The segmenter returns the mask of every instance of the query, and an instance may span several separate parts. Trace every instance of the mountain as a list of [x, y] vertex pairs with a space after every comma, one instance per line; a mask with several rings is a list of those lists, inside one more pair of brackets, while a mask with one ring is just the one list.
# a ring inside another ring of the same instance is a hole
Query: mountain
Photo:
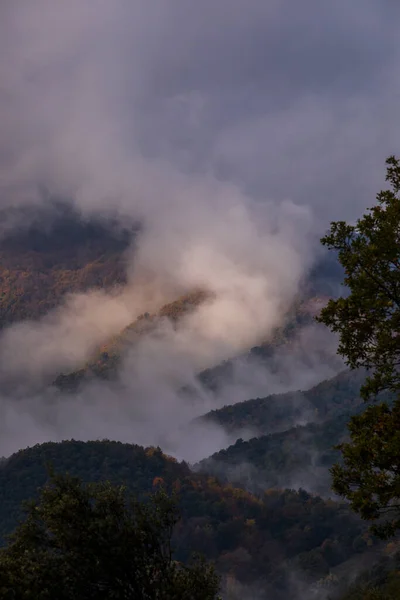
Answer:
[[[254, 492], [258, 492], [266, 487], [301, 487], [326, 496], [332, 495], [329, 468], [340, 458], [340, 453], [332, 448], [346, 438], [349, 418], [364, 408], [358, 392], [365, 377], [365, 372], [344, 371], [337, 376], [306, 391], [301, 391], [250, 400], [209, 412], [198, 420], [204, 423], [211, 422], [222, 426], [228, 433], [238, 435], [239, 439], [233, 445], [216, 453], [200, 462], [197, 468], [201, 471], [209, 472], [240, 485]], [[244, 442], [241, 431], [255, 437]]]
[[[340, 452], [333, 448], [348, 438], [347, 424], [352, 416], [364, 410], [365, 406], [359, 395], [360, 388], [366, 377], [365, 371], [345, 371], [330, 380], [324, 381], [309, 390], [250, 400], [209, 412], [196, 421], [218, 423], [227, 432], [238, 436], [236, 443], [201, 461], [196, 467], [199, 471], [213, 474], [256, 493], [267, 487], [278, 488], [288, 486], [296, 489], [301, 487], [324, 496], [332, 496], [329, 468], [340, 459]], [[380, 395], [380, 400], [390, 403], [393, 398], [388, 392]], [[243, 432], [254, 437], [243, 441]]]
[[[364, 560], [374, 543], [366, 528], [343, 504], [316, 496], [315, 492], [329, 494], [329, 467], [337, 456], [331, 447], [346, 435], [346, 424], [350, 415], [361, 409], [358, 391], [363, 374], [341, 374], [310, 389], [249, 400], [211, 412], [201, 418], [202, 422], [222, 426], [238, 442], [192, 468], [167, 456], [158, 448], [148, 448], [108, 441], [47, 443], [23, 450], [0, 462], [0, 536], [3, 540], [20, 518], [20, 501], [36, 495], [38, 487], [47, 480], [45, 464], [51, 461], [56, 471], [74, 473], [87, 482], [103, 479], [125, 484], [142, 498], [161, 483], [177, 494], [182, 515], [174, 535], [177, 559], [186, 561], [193, 550], [201, 552], [214, 561], [229, 593], [225, 598], [271, 597], [275, 600], [299, 597], [312, 598], [308, 591], [316, 582], [329, 586], [336, 573], [348, 571], [356, 560]], [[115, 223], [83, 218], [62, 202], [41, 213], [32, 214], [16, 228], [1, 227], [0, 235], [0, 328], [24, 319], [37, 319], [63, 302], [64, 294], [98, 288], [105, 289], [126, 284], [125, 255], [139, 229], [132, 226], [125, 230]], [[237, 368], [251, 371], [254, 366], [265, 368], [268, 375], [277, 373], [284, 357], [301, 357], [296, 373], [305, 365], [312, 370], [314, 361], [307, 332], [319, 332], [313, 318], [328, 297], [337, 293], [341, 273], [331, 267], [331, 258], [324, 254], [313, 271], [307, 275], [301, 290], [282, 324], [259, 345], [198, 375], [199, 383], [215, 393], [228, 384], [235, 386]], [[113, 379], [127, 349], [167, 319], [173, 327], [210, 297], [205, 290], [190, 290], [187, 294], [151, 313], [145, 313], [124, 329], [103, 342], [89, 360], [75, 372], [59, 374], [54, 383], [64, 392], [73, 392], [88, 379]], [[333, 365], [332, 372], [339, 370], [340, 362], [335, 363], [334, 348], [326, 345], [323, 338], [317, 349], [316, 362]]]
[[251, 491], [256, 493], [265, 488], [280, 488], [284, 485], [295, 489], [302, 488], [326, 496], [332, 496], [329, 468], [340, 458], [340, 453], [333, 448], [347, 437], [347, 423], [353, 412], [349, 411], [321, 423], [311, 423], [276, 433], [253, 438], [247, 441], [239, 438], [235, 444], [214, 454], [210, 458], [202, 460], [198, 466], [200, 472], [210, 473], [232, 482], [236, 485], [243, 485]]
[[197, 420], [204, 423], [211, 422], [220, 425], [229, 433], [236, 433], [239, 437], [244, 430], [250, 431], [255, 436], [263, 435], [291, 428], [299, 424], [312, 421], [321, 422], [348, 409], [361, 405], [359, 390], [365, 378], [364, 372], [344, 371], [336, 376], [317, 385], [306, 391], [297, 391], [284, 394], [277, 394], [262, 398], [251, 399], [211, 411]]
[[152, 332], [166, 319], [175, 326], [184, 316], [192, 312], [210, 297], [209, 293], [199, 290], [180, 297], [176, 300], [163, 306], [158, 312], [152, 314], [146, 313], [139, 316], [136, 320], [103, 344], [94, 354], [92, 358], [80, 369], [67, 374], [61, 374], [54, 380], [54, 385], [65, 391], [75, 391], [83, 383], [95, 377], [110, 379], [116, 375], [125, 351], [143, 336]]
[[[138, 225], [124, 228], [112, 220], [82, 218], [68, 203], [51, 200], [42, 208], [33, 209], [17, 215], [1, 214], [2, 223], [14, 222], [14, 226], [0, 228], [0, 328], [25, 319], [38, 319], [60, 304], [68, 293], [83, 292], [97, 288], [106, 289], [126, 284], [126, 253], [139, 229]], [[315, 326], [313, 317], [327, 298], [325, 292], [336, 286], [337, 274], [331, 267], [331, 258], [325, 253], [305, 279], [303, 291], [295, 301], [284, 322], [262, 344], [247, 351], [242, 355], [199, 373], [199, 383], [216, 392], [222, 386], [232, 383], [232, 376], [238, 364], [243, 368], [255, 361], [273, 371], [280, 366], [282, 355], [294, 348], [301, 332]], [[113, 377], [126, 347], [146, 331], [151, 331], [161, 317], [167, 317], [174, 323], [202, 299], [197, 290], [189, 290], [187, 295], [163, 307], [155, 314], [145, 314], [121, 332], [116, 331], [112, 339], [105, 339], [90, 359], [74, 372], [60, 373], [54, 383], [64, 390], [73, 391], [88, 377]], [[335, 360], [331, 352], [324, 356], [324, 350], [320, 350], [318, 360], [331, 362]], [[307, 351], [300, 351], [306, 358]]]
[[[87, 363], [80, 368], [72, 372], [59, 374], [54, 381], [54, 385], [64, 391], [72, 392], [77, 390], [80, 385], [95, 378], [106, 379], [112, 379], [116, 376], [125, 354], [141, 337], [152, 333], [167, 319], [175, 328], [182, 319], [213, 296], [204, 290], [194, 290], [161, 307], [158, 311], [152, 314], [148, 313], [143, 314], [121, 331], [104, 342], [94, 353]], [[283, 325], [276, 328], [265, 342], [242, 355], [205, 370], [198, 374], [198, 380], [201, 385], [214, 392], [218, 392], [223, 386], [232, 384], [236, 366], [240, 363], [241, 370], [256, 365], [259, 367], [273, 369], [274, 361], [279, 362], [278, 353], [288, 352], [296, 337], [307, 327], [314, 326], [314, 317], [325, 300], [318, 298], [311, 298], [306, 300], [297, 301], [289, 312]], [[326, 361], [336, 362], [330, 354]], [[195, 393], [193, 389], [185, 389], [188, 394]], [[339, 360], [334, 367], [338, 368]]]
[[[111, 379], [116, 376], [126, 351], [144, 336], [152, 333], [167, 319], [175, 328], [182, 319], [213, 296], [204, 290], [194, 290], [163, 306], [155, 313], [145, 313], [139, 316], [136, 320], [107, 340], [96, 350], [91, 358], [81, 368], [69, 373], [62, 373], [55, 379], [54, 384], [63, 391], [76, 391], [80, 385], [94, 378]], [[264, 343], [251, 349], [245, 354], [224, 362], [212, 368], [204, 370], [198, 374], [199, 383], [210, 390], [218, 392], [220, 388], [231, 383], [236, 366], [240, 360], [242, 370], [256, 361], [259, 366], [272, 368], [278, 353], [288, 351], [297, 336], [307, 327], [314, 326], [314, 317], [326, 300], [319, 298], [311, 298], [296, 301], [287, 315], [283, 325], [275, 329]]]
[[[117, 220], [84, 217], [67, 201], [50, 198], [40, 206], [17, 209], [0, 210], [0, 328], [25, 318], [37, 319], [59, 304], [66, 293], [87, 291], [92, 288], [105, 288], [126, 283], [125, 253], [140, 228], [138, 224], [131, 223], [124, 227]], [[326, 251], [318, 260], [314, 268], [307, 276], [303, 287], [307, 290], [306, 297], [329, 296], [337, 289], [340, 276], [337, 265]]]
[[161, 477], [170, 482], [187, 476], [190, 472], [188, 467], [163, 454], [160, 450], [150, 448], [146, 449], [136, 445], [128, 445], [117, 442], [86, 442], [72, 441], [60, 443], [48, 443], [35, 446], [26, 450], [22, 450], [3, 460], [0, 467], [0, 537], [4, 539], [4, 535], [10, 532], [14, 527], [20, 514], [20, 506], [22, 501], [35, 496], [38, 487], [43, 486], [47, 479], [47, 465], [51, 464], [56, 472], [69, 472], [87, 481], [98, 481], [105, 478], [114, 482], [128, 481], [132, 490], [138, 493], [151, 490], [154, 478]]
[[159, 449], [105, 441], [94, 442], [67, 441], [60, 443], [47, 443], [20, 451], [3, 461], [0, 467], [0, 533], [2, 537], [13, 529], [19, 517], [21, 501], [36, 496], [38, 487], [46, 482], [46, 464], [51, 463], [55, 471], [69, 472], [87, 481], [106, 479], [123, 484], [143, 497], [157, 485], [164, 483], [167, 489], [176, 491], [182, 516], [173, 536], [177, 559], [187, 561], [193, 551], [202, 553], [215, 562], [219, 572], [232, 588], [232, 579], [239, 585], [257, 585], [262, 589], [274, 593], [274, 599], [287, 598], [291, 588], [293, 572], [296, 572], [297, 583], [308, 585], [316, 581], [361, 552], [373, 541], [367, 534], [363, 523], [351, 514], [345, 505], [323, 500], [304, 491], [280, 490], [266, 490], [256, 496], [229, 484], [223, 484], [207, 474], [192, 473], [186, 463], [180, 463], [162, 453]]
[[[59, 304], [66, 293], [87, 291], [92, 288], [106, 289], [126, 282], [124, 254], [132, 239], [134, 232], [120, 229], [115, 223], [96, 220], [83, 220], [68, 204], [53, 204], [45, 210], [38, 210], [25, 222], [19, 215], [18, 226], [4, 231], [0, 239], [0, 327], [25, 319], [37, 319]], [[0, 215], [2, 219], [6, 219], [6, 215]]]

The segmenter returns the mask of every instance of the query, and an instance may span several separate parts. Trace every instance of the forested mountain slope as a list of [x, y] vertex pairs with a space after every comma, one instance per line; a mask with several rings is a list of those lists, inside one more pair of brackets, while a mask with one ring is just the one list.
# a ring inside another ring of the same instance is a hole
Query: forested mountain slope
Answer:
[[366, 547], [368, 537], [365, 532], [365, 526], [349, 512], [345, 506], [313, 496], [304, 491], [266, 491], [256, 496], [231, 485], [224, 485], [208, 475], [192, 473], [185, 463], [179, 463], [163, 454], [161, 450], [113, 442], [70, 442], [48, 443], [18, 452], [3, 462], [0, 468], [0, 532], [2, 537], [14, 527], [20, 514], [19, 509], [20, 502], [35, 495], [38, 487], [46, 481], [46, 464], [50, 462], [56, 471], [68, 472], [78, 475], [85, 481], [108, 479], [116, 483], [123, 483], [142, 496], [164, 481], [167, 489], [177, 492], [182, 517], [174, 536], [177, 558], [187, 560], [193, 551], [201, 552], [216, 562], [218, 570], [224, 577], [234, 577], [237, 581], [247, 585], [257, 582], [265, 589], [274, 589], [278, 599], [290, 590], [290, 574], [294, 569], [302, 581], [309, 583], [329, 574], [330, 569], [342, 563]]
[[63, 391], [74, 391], [83, 383], [95, 377], [109, 379], [116, 376], [118, 369], [124, 356], [124, 352], [131, 347], [143, 336], [152, 332], [166, 319], [171, 323], [175, 325], [185, 316], [189, 314], [208, 299], [209, 294], [200, 290], [182, 296], [173, 302], [166, 304], [157, 312], [152, 314], [146, 313], [142, 314], [132, 323], [101, 345], [90, 360], [80, 369], [66, 374], [60, 374], [53, 383]]
[[355, 411], [350, 410], [320, 423], [310, 423], [294, 427], [287, 430], [254, 438], [247, 441], [240, 439], [233, 445], [214, 454], [209, 458], [201, 461], [199, 465], [200, 471], [209, 472], [240, 485], [244, 486], [255, 493], [267, 487], [278, 488], [286, 486], [296, 489], [301, 488], [326, 496], [331, 496], [331, 479], [329, 468], [340, 459], [340, 452], [333, 448], [348, 436], [347, 427], [349, 418]]
[[368, 568], [364, 569], [345, 593], [340, 596], [340, 600], [391, 600], [400, 597], [400, 559], [399, 540], [389, 542], [385, 552], [377, 562]]
[[[257, 587], [277, 600], [292, 596], [293, 572], [297, 584], [306, 585], [328, 576], [332, 569], [363, 552], [372, 539], [366, 532], [366, 526], [353, 516], [346, 507], [303, 491], [291, 491], [285, 488], [308, 487], [324, 494], [329, 486], [328, 468], [335, 457], [330, 447], [344, 435], [347, 418], [360, 404], [358, 394], [360, 375], [342, 374], [307, 391], [254, 399], [208, 413], [201, 421], [220, 425], [231, 435], [241, 436], [244, 430], [260, 437], [244, 442], [240, 439], [231, 447], [202, 462], [198, 471], [163, 454], [161, 450], [112, 442], [78, 442], [48, 443], [18, 452], [1, 463], [0, 470], [0, 534], [2, 538], [13, 529], [19, 517], [21, 501], [32, 497], [46, 480], [46, 463], [51, 462], [57, 472], [69, 471], [87, 481], [106, 479], [126, 485], [143, 497], [160, 483], [178, 494], [182, 518], [175, 532], [177, 558], [186, 561], [192, 551], [199, 551], [214, 561], [225, 582]], [[44, 226], [36, 220], [24, 228], [2, 236], [0, 243], [0, 328], [24, 319], [37, 319], [62, 302], [65, 294], [97, 288], [104, 289], [126, 283], [125, 254], [134, 234], [100, 222], [84, 221], [64, 207]], [[314, 316], [336, 286], [323, 266], [309, 275], [284, 322], [263, 343], [240, 356], [199, 374], [200, 384], [215, 393], [232, 377], [239, 359], [244, 367], [255, 360], [273, 370], [283, 355], [293, 347], [300, 333], [314, 326]], [[178, 327], [180, 320], [208, 300], [209, 294], [204, 290], [190, 290], [185, 295], [151, 313], [145, 313], [123, 330], [104, 340], [90, 359], [76, 371], [59, 375], [54, 383], [63, 391], [73, 392], [84, 382], [93, 378], [110, 379], [117, 373], [125, 352], [142, 336], [151, 332], [166, 318], [173, 327]]]
[[[25, 319], [38, 319], [63, 302], [65, 295], [72, 292], [84, 292], [91, 289], [106, 289], [126, 284], [126, 251], [140, 228], [122, 229], [111, 221], [84, 219], [66, 203], [50, 202], [48, 206], [32, 213], [24, 222], [20, 214], [18, 220], [19, 226], [3, 231], [0, 240], [0, 328]], [[312, 271], [306, 277], [300, 293], [284, 321], [262, 344], [247, 351], [238, 358], [243, 368], [255, 361], [273, 371], [280, 364], [282, 355], [291, 350], [302, 331], [315, 326], [314, 315], [326, 301], [326, 293], [334, 290], [338, 274], [331, 267], [330, 256], [324, 256]], [[124, 352], [140, 335], [153, 330], [161, 318], [167, 318], [175, 325], [181, 317], [197, 307], [204, 299], [206, 292], [201, 290], [188, 290], [187, 294], [149, 314], [145, 313], [122, 331], [116, 331], [112, 337], [104, 340], [90, 358], [75, 371], [58, 373], [54, 383], [64, 391], [73, 391], [84, 381], [93, 377], [108, 378], [115, 376]], [[234, 358], [199, 374], [199, 383], [218, 394], [219, 387], [232, 384], [232, 377], [238, 360]], [[334, 361], [332, 351], [326, 361]], [[324, 356], [319, 356], [318, 360], [324, 360]], [[134, 251], [131, 245], [130, 257]]]
[[365, 378], [365, 372], [343, 371], [333, 378], [322, 382], [308, 390], [273, 395], [263, 398], [251, 399], [211, 411], [199, 419], [200, 421], [217, 423], [230, 433], [235, 433], [239, 435], [241, 431], [247, 430], [258, 436], [292, 428], [296, 425], [311, 421], [320, 422], [353, 408], [361, 404], [359, 393], [360, 387]]
[[[332, 496], [330, 467], [341, 458], [341, 453], [333, 447], [348, 438], [348, 424], [350, 417], [363, 411], [365, 406], [359, 395], [360, 386], [365, 379], [365, 371], [344, 371], [330, 380], [324, 381], [307, 391], [277, 395], [259, 399], [250, 400], [207, 413], [201, 420], [214, 422], [224, 427], [226, 431], [236, 433], [239, 438], [236, 443], [201, 461], [197, 467], [202, 471], [209, 472], [256, 492], [267, 487], [289, 486], [296, 489], [301, 487], [324, 496]], [[381, 399], [391, 403], [392, 398], [389, 393], [381, 395]], [[252, 437], [242, 440], [241, 431]]]
[[124, 253], [130, 242], [133, 232], [123, 231], [108, 222], [82, 220], [68, 205], [53, 205], [51, 210], [38, 212], [29, 224], [4, 232], [0, 240], [0, 327], [25, 319], [35, 319], [45, 314], [60, 303], [65, 293], [86, 291], [91, 288], [105, 288], [126, 282]]

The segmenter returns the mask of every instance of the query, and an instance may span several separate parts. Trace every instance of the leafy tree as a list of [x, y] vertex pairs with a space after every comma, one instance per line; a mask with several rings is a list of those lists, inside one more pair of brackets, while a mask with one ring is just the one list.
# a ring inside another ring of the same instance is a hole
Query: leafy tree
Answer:
[[400, 221], [400, 161], [393, 156], [387, 159], [387, 179], [391, 185], [391, 189], [380, 192], [377, 196], [378, 204], [373, 207], [354, 225], [350, 225], [343, 221], [331, 223], [331, 230], [321, 241], [325, 246], [338, 252], [338, 258], [345, 271], [344, 282], [351, 292], [348, 296], [330, 300], [328, 304], [321, 312], [319, 319], [340, 335], [339, 353], [344, 357], [351, 368], [364, 367], [373, 371], [362, 388], [363, 398], [368, 399], [383, 390], [396, 392], [400, 390]]
[[344, 465], [335, 464], [331, 469], [335, 491], [350, 500], [353, 509], [365, 519], [376, 521], [371, 530], [380, 537], [385, 539], [393, 535], [400, 526], [400, 403], [397, 399], [391, 408], [385, 403], [369, 407], [363, 414], [351, 418], [349, 426], [351, 441], [340, 446], [344, 460]]
[[218, 588], [218, 579], [212, 567], [200, 562], [185, 567], [173, 560], [170, 539], [177, 517], [174, 502], [161, 489], [146, 503], [141, 503], [127, 493], [124, 487], [117, 487], [107, 483], [94, 483], [84, 486], [78, 478], [67, 475], [63, 476], [52, 474], [50, 480], [41, 490], [39, 500], [27, 504], [27, 516], [11, 536], [8, 546], [0, 551], [0, 597], [29, 600], [70, 600], [74, 599], [97, 600], [127, 599], [144, 600], [216, 600]]
[[[364, 399], [376, 399], [383, 391], [399, 398], [400, 390], [400, 174], [400, 161], [392, 155], [387, 160], [387, 172], [386, 179], [390, 184], [390, 189], [380, 192], [377, 197], [377, 204], [352, 226], [343, 221], [332, 222], [330, 232], [321, 240], [324, 245], [338, 252], [338, 258], [345, 271], [344, 282], [350, 292], [347, 296], [331, 300], [321, 313], [318, 319], [340, 335], [339, 351], [352, 369], [363, 367], [368, 370], [368, 376], [360, 391]], [[369, 407], [362, 415], [353, 417], [350, 422], [351, 442], [340, 445], [344, 460], [344, 465], [335, 465], [332, 470], [334, 490], [349, 500], [353, 508], [364, 518], [377, 521], [374, 529], [379, 536], [386, 537], [394, 533], [400, 526], [400, 398], [391, 404], [383, 403]]]

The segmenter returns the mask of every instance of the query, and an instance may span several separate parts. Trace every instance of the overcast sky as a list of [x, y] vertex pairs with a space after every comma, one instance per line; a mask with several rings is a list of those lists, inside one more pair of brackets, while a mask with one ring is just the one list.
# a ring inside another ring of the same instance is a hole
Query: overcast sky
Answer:
[[[144, 170], [161, 159], [178, 172], [213, 176], [238, 184], [249, 197], [277, 202], [287, 199], [311, 205], [322, 219], [353, 218], [372, 202], [384, 179], [384, 159], [391, 153], [400, 153], [400, 2], [394, 0], [212, 0], [3, 0], [0, 9], [0, 180], [2, 204], [34, 200], [37, 181], [62, 190], [66, 180], [75, 182], [67, 191], [78, 190], [107, 166], [115, 174], [122, 162], [134, 164], [133, 170], [145, 180]], [[141, 182], [151, 195], [155, 188]]]

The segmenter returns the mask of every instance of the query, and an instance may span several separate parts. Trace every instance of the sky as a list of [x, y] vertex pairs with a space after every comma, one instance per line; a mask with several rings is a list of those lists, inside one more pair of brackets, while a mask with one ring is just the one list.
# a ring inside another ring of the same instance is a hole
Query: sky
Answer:
[[[2, 205], [37, 201], [37, 182], [72, 195], [79, 206], [89, 209], [111, 208], [129, 213], [140, 195], [142, 203], [169, 204], [169, 197], [161, 198], [165, 189], [176, 189], [176, 173], [215, 178], [237, 185], [251, 198], [278, 203], [287, 200], [311, 206], [323, 223], [339, 218], [355, 218], [372, 203], [384, 180], [384, 159], [399, 149], [400, 42], [398, 36], [400, 5], [394, 0], [339, 0], [333, 3], [319, 0], [204, 0], [200, 3], [186, 0], [114, 0], [71, 0], [54, 3], [50, 0], [3, 0], [0, 10], [0, 190]], [[104, 171], [95, 185], [93, 174]]]

